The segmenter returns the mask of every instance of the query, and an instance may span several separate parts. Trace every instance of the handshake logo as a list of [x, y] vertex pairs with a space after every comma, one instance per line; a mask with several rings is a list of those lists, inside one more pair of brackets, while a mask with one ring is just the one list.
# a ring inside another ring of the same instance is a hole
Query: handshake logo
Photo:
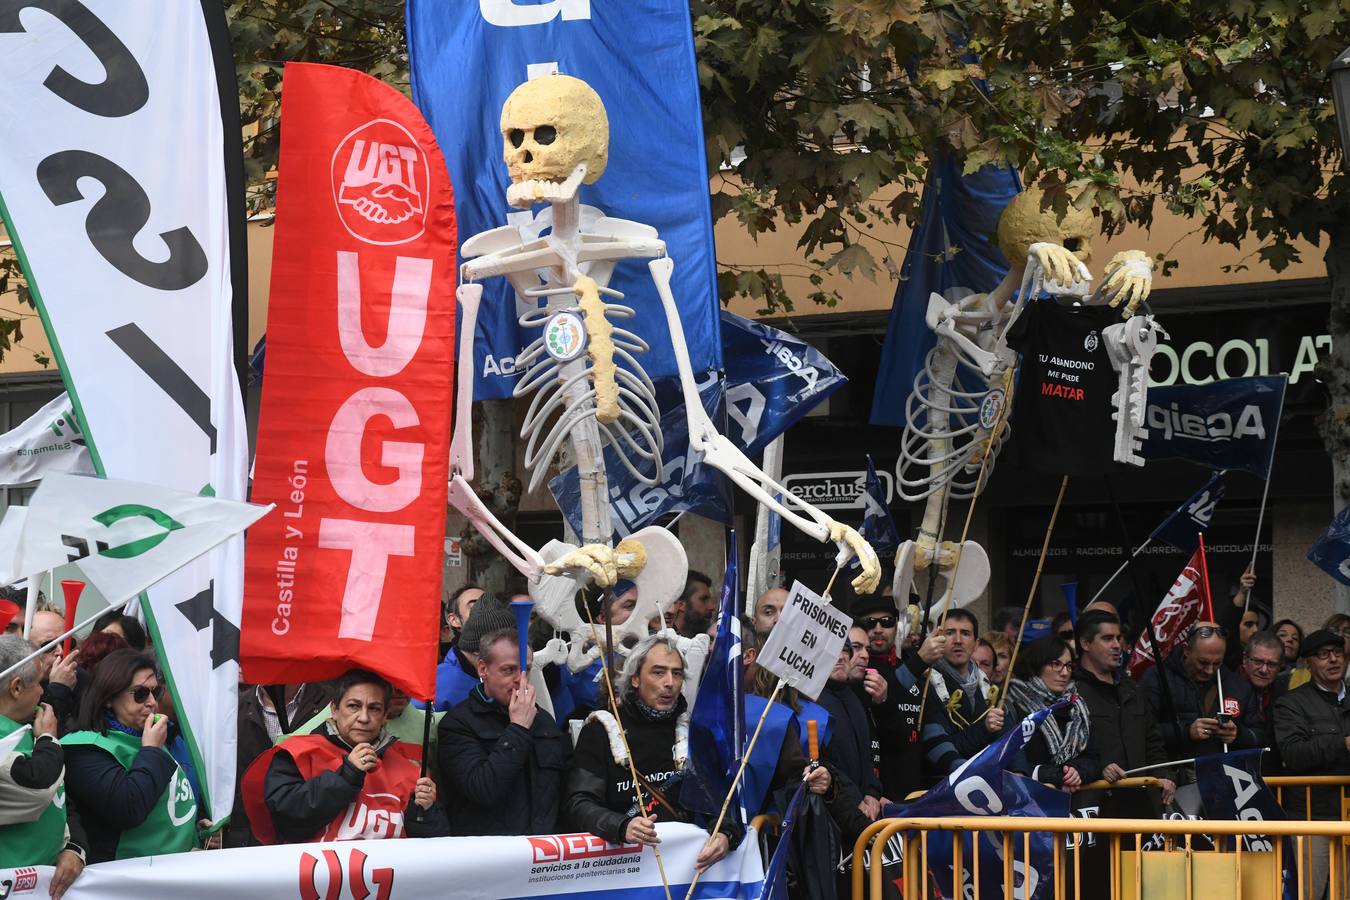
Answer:
[[426, 155], [413, 137], [401, 125], [379, 118], [351, 132], [339, 145], [332, 160], [332, 184], [338, 213], [349, 233], [365, 242], [380, 245], [402, 244], [415, 239], [424, 232], [429, 171]]

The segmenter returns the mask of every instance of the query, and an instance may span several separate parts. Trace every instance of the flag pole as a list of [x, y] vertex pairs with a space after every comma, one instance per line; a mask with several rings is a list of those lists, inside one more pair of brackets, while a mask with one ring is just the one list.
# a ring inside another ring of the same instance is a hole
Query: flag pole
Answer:
[[[786, 682], [779, 678], [760, 716], [754, 731], [743, 755], [741, 763], [734, 777], [715, 824], [709, 834], [708, 844], [717, 835], [728, 811], [732, 799], [739, 784], [768, 713]], [[690, 900], [701, 875], [697, 870], [683, 900]]]
[[38, 658], [58, 645], [65, 639], [75, 634], [80, 630], [93, 623], [108, 612], [121, 610], [133, 599], [134, 595], [117, 603], [112, 604], [50, 640], [31, 654], [0, 673], [0, 680], [10, 675], [30, 661]]
[[[1288, 376], [1286, 375], [1281, 394], [1280, 411], [1276, 418], [1271, 445], [1270, 462], [1267, 467], [1256, 532], [1254, 540], [1249, 568], [1254, 571], [1256, 560], [1260, 545], [1260, 535], [1266, 510], [1271, 478], [1273, 477], [1273, 461], [1282, 419], [1283, 406], [1288, 384]], [[1244, 604], [1244, 616], [1250, 601], [1250, 591], [1248, 591]]]
[[[628, 761], [632, 785], [639, 815], [645, 811], [641, 791], [640, 780], [619, 711], [607, 658], [602, 670], [610, 711], [618, 728], [623, 748]], [[653, 844], [652, 848], [667, 900], [671, 900], [670, 890], [659, 847]], [[593, 641], [598, 645], [599, 637], [589, 605], [583, 596], [581, 606], [585, 609]]]
[[[1203, 596], [1210, 622], [1215, 622], [1213, 605], [1203, 533], [1201, 532], [1198, 536]], [[1226, 708], [1222, 678], [1222, 670], [1223, 664], [1221, 660], [1215, 671], [1217, 694], [1217, 707], [1216, 716], [1226, 715]], [[1222, 743], [1224, 753], [1229, 752], [1227, 743]], [[1164, 677], [1166, 673], [1159, 671], [1160, 677]]]
[[1090, 606], [1098, 600], [1118, 577], [1128, 569], [1133, 561], [1148, 547], [1152, 545], [1152, 536], [1142, 544], [1135, 548], [1131, 554], [1106, 581], [1102, 586], [1093, 596], [1086, 606]]
[[1031, 605], [1035, 597], [1042, 573], [1044, 562], [1048, 553], [1048, 548], [1070, 477], [1065, 475], [1062, 479], [1059, 491], [1045, 535], [1035, 574], [1023, 609], [1017, 639], [1013, 646], [1007, 672], [997, 700], [997, 708], [1002, 710], [1007, 696], [1007, 691], [1024, 633]]
[[[1148, 644], [1156, 665], [1163, 665], [1154, 630], [1153, 618], [1157, 610], [1157, 604], [1151, 609], [1147, 609], [1143, 606], [1144, 596], [1137, 569], [1132, 565], [1135, 555], [1126, 561], [1130, 566], [1130, 575], [1141, 610], [1145, 610], [1145, 616], [1140, 634], [1147, 638]], [[1160, 669], [1159, 685], [1164, 715], [1180, 730], [1179, 720], [1170, 685]], [[1124, 544], [1128, 545], [1130, 541], [1123, 512], [1116, 499], [1109, 474], [1103, 476], [1107, 495], [1114, 509]], [[1129, 661], [1127, 657], [1125, 661], [1128, 669]], [[1144, 546], [1152, 541], [1151, 537]]]
[[[30, 576], [27, 583], [26, 590], [25, 617], [22, 635], [25, 639], [29, 639], [33, 620], [38, 604], [38, 599], [41, 592], [42, 581], [40, 576]], [[48, 580], [52, 579], [52, 571], [48, 570]]]

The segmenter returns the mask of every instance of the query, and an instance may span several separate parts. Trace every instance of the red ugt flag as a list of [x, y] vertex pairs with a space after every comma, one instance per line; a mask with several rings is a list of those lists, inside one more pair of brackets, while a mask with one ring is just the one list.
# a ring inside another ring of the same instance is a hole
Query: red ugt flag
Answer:
[[1152, 617], [1153, 643], [1141, 636], [1135, 640], [1134, 647], [1128, 666], [1131, 676], [1137, 679], [1150, 667], [1156, 663], [1152, 650], [1156, 648], [1164, 659], [1185, 635], [1190, 626], [1199, 620], [1203, 606], [1203, 594], [1201, 585], [1202, 551], [1197, 549]]
[[282, 118], [284, 122], [265, 368], [252, 500], [279, 506], [249, 533], [241, 647], [244, 678], [257, 683], [290, 683], [333, 678], [353, 666], [375, 670], [415, 697], [433, 697], [439, 619], [454, 362], [456, 226], [448, 171], [430, 129], [414, 106], [392, 87], [350, 69], [293, 63], [285, 67]]

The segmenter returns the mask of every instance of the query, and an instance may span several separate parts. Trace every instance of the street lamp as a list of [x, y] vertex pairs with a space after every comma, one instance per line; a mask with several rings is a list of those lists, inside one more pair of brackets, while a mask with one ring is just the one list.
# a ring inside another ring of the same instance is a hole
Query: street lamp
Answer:
[[1335, 111], [1340, 135], [1343, 155], [1343, 165], [1350, 169], [1350, 47], [1339, 54], [1329, 67], [1328, 74], [1331, 81]]

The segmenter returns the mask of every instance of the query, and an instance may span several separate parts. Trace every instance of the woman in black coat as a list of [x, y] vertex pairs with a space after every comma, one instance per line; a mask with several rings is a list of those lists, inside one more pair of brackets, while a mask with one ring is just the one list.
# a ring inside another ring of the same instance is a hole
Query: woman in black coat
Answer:
[[1086, 704], [1078, 695], [1072, 677], [1073, 659], [1069, 646], [1057, 636], [1052, 635], [1030, 642], [1018, 655], [1006, 702], [1010, 722], [1017, 722], [1044, 708], [1064, 703], [1059, 709], [1045, 718], [1023, 748], [1022, 759], [1012, 767], [1044, 783], [1072, 792], [1085, 783], [1097, 780], [1101, 774], [1101, 766], [1089, 740], [1090, 717]]

